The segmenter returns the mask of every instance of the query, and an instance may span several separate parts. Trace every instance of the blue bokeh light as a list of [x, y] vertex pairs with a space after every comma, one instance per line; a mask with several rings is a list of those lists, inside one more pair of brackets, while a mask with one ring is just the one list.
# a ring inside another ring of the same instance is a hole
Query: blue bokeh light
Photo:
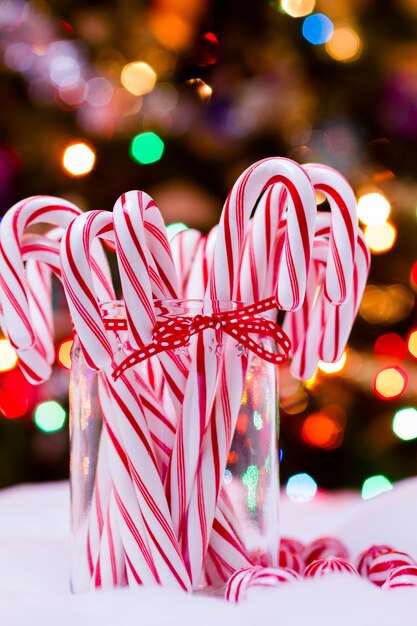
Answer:
[[302, 33], [306, 40], [310, 42], [311, 44], [316, 45], [327, 43], [331, 38], [333, 34], [334, 28], [332, 21], [325, 15], [321, 13], [315, 13], [305, 18], [302, 28]]

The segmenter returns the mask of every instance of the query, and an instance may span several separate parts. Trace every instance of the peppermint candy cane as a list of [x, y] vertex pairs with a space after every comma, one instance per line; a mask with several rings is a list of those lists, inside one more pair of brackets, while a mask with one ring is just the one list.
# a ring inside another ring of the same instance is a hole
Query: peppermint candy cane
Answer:
[[284, 322], [284, 328], [289, 335], [293, 343], [293, 356], [291, 364], [291, 373], [297, 378], [307, 380], [313, 376], [320, 359], [330, 362], [338, 360], [342, 355], [347, 343], [354, 322], [356, 318], [362, 296], [365, 288], [370, 267], [370, 253], [363, 235], [360, 230], [358, 234], [354, 265], [353, 290], [345, 302], [337, 306], [331, 305], [325, 298], [322, 291], [317, 297], [317, 290], [322, 282], [326, 263], [328, 258], [323, 250], [326, 245], [325, 239], [316, 249], [322, 253], [315, 270], [320, 274], [312, 274], [310, 294], [306, 302], [306, 310], [303, 318], [299, 322], [298, 339], [296, 340], [292, 330], [295, 324], [294, 320], [297, 316], [291, 313]]
[[262, 193], [272, 185], [282, 183], [288, 191], [287, 225], [284, 244], [284, 258], [279, 270], [277, 300], [280, 307], [286, 310], [292, 310], [300, 307], [303, 301], [314, 233], [316, 210], [315, 196], [309, 179], [303, 168], [291, 160], [282, 158], [269, 158], [256, 163], [246, 170], [235, 183], [226, 202], [219, 225], [218, 237], [210, 283], [210, 297], [215, 300], [226, 300], [232, 297], [246, 230], [251, 213]]
[[323, 193], [329, 202], [331, 210], [331, 226], [329, 246], [329, 256], [326, 266], [326, 277], [324, 287], [324, 294], [326, 299], [333, 304], [336, 305], [346, 301], [352, 291], [353, 283], [353, 269], [358, 232], [357, 206], [355, 196], [351, 187], [344, 177], [337, 171], [332, 168], [319, 164], [304, 164], [303, 166], [310, 178], [315, 190]]
[[191, 269], [188, 278], [183, 295], [186, 299], [204, 299], [208, 283], [209, 275], [209, 270], [211, 263], [216, 240], [218, 227], [214, 226], [201, 240], [194, 256]]
[[8, 330], [9, 340], [15, 348], [26, 349], [31, 349], [37, 339], [33, 326], [25, 286], [25, 280], [20, 251], [20, 240], [26, 228], [33, 224], [45, 222], [64, 227], [81, 212], [74, 204], [58, 198], [39, 196], [35, 196], [19, 202], [7, 211], [1, 222], [0, 229], [0, 298], [2, 305], [4, 320]]
[[197, 230], [188, 228], [179, 232], [170, 240], [170, 244], [173, 261], [178, 275], [178, 286], [180, 297], [185, 297], [186, 286], [194, 263], [194, 258], [200, 243], [204, 236]]
[[[197, 585], [208, 544], [208, 531], [211, 527], [220, 487], [220, 478], [225, 467], [243, 388], [246, 371], [230, 342], [226, 342], [220, 373], [216, 358], [206, 350], [204, 362], [204, 380], [199, 379], [199, 391], [205, 399], [204, 403], [198, 400], [196, 392], [198, 373], [195, 367], [191, 369], [184, 401], [184, 408], [189, 397], [194, 396], [194, 412], [183, 410], [183, 431], [187, 432], [188, 442], [185, 451], [181, 440], [173, 455], [173, 462], [187, 454], [188, 465], [186, 472], [182, 471], [180, 463], [176, 462], [176, 472], [171, 474], [171, 479], [176, 486], [180, 506], [175, 509], [171, 504], [174, 524], [176, 515], [184, 529], [180, 534], [183, 539], [183, 553], [189, 561], [193, 583]], [[289, 308], [296, 308], [305, 289], [305, 280], [310, 260], [314, 221], [316, 212], [315, 197], [308, 177], [301, 167], [287, 159], [267, 159], [251, 167], [240, 177], [229, 195], [220, 222], [214, 254], [208, 293], [213, 300], [230, 300], [236, 288], [238, 270], [246, 231], [252, 209], [261, 193], [271, 185], [278, 183], [285, 184], [288, 190], [287, 229], [285, 233], [285, 260], [282, 264], [279, 273], [280, 285], [278, 290], [281, 303], [287, 303]], [[201, 449], [199, 465], [190, 465], [190, 449]], [[300, 280], [296, 283], [289, 278], [294, 267], [299, 268]], [[195, 408], [201, 413], [196, 427]], [[189, 486], [194, 472], [196, 475], [191, 490]], [[214, 425], [206, 431], [206, 427], [210, 420]], [[215, 396], [215, 410], [210, 410]], [[296, 252], [297, 246], [301, 243], [301, 251]]]
[[111, 424], [107, 423], [106, 427], [115, 452], [124, 469], [123, 485], [133, 483], [137, 500], [119, 498], [117, 502], [120, 512], [139, 506], [146, 532], [146, 537], [159, 578], [163, 584], [175, 584], [185, 589], [189, 589], [189, 581], [171, 525], [167, 504], [158, 471], [152, 442], [143, 412], [143, 408], [135, 392], [131, 375], [127, 372], [115, 382], [112, 378], [113, 349], [96, 301], [89, 262], [91, 241], [98, 236], [109, 238], [113, 227], [111, 213], [94, 211], [78, 218], [68, 228], [62, 241], [61, 251], [63, 280], [76, 329], [80, 337], [80, 342], [85, 348], [99, 346], [101, 362], [110, 362], [102, 375], [112, 402], [113, 411]]
[[[13, 206], [4, 216], [0, 229], [0, 295], [3, 311], [3, 330], [17, 350], [21, 368], [25, 375], [33, 384], [37, 384], [49, 378], [54, 354], [52, 342], [51, 307], [49, 301], [51, 290], [49, 271], [47, 267], [30, 263], [25, 275], [20, 250], [20, 244], [26, 228], [33, 224], [41, 222], [65, 226], [81, 212], [75, 205], [59, 198], [44, 196], [36, 196], [22, 201]], [[115, 296], [108, 280], [109, 271], [104, 253], [98, 245], [94, 251], [94, 280], [99, 294], [104, 300]], [[47, 239], [58, 240], [63, 229], [55, 229], [47, 234]]]
[[[176, 273], [162, 217], [152, 198], [141, 192], [129, 192], [120, 197], [114, 207], [114, 225], [119, 271], [124, 295], [129, 341], [135, 348], [141, 348], [151, 342], [153, 330], [156, 322], [156, 316], [153, 300], [178, 297], [177, 284], [171, 277]], [[181, 408], [185, 383], [188, 372], [188, 360], [171, 350], [158, 355], [159, 368], [154, 361], [152, 367], [154, 375], [163, 374], [165, 385], [170, 397], [162, 400], [165, 410], [169, 406], [173, 407], [174, 414], [169, 415], [169, 422], [175, 426]], [[161, 432], [161, 438], [171, 450], [174, 433], [169, 431]]]

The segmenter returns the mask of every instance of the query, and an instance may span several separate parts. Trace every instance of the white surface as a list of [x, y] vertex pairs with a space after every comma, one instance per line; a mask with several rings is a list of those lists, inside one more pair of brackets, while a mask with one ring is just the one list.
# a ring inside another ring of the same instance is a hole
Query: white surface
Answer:
[[[25, 485], [0, 492], [0, 625], [5, 626], [23, 625], [38, 626], [116, 626], [163, 626], [214, 626], [248, 624], [267, 626], [330, 626], [417, 625], [417, 589], [382, 590], [361, 579], [349, 575], [329, 577], [287, 585], [279, 589], [254, 591], [248, 601], [237, 606], [227, 604], [224, 600], [198, 596], [190, 596], [170, 590], [152, 588], [138, 591], [120, 590], [73, 596], [68, 591], [68, 537], [69, 497], [67, 484]], [[417, 557], [417, 478], [396, 485], [394, 490], [372, 500], [362, 501], [354, 493], [331, 496], [321, 494], [310, 504], [295, 504], [282, 497], [282, 534], [308, 540], [324, 534], [334, 534], [345, 541], [355, 557], [360, 550], [374, 543], [388, 543]]]

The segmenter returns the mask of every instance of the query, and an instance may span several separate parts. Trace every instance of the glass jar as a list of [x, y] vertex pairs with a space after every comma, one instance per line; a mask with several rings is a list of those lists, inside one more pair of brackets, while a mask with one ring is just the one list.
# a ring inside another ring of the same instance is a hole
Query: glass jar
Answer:
[[[206, 361], [216, 364], [206, 387], [209, 394], [217, 388], [219, 371], [224, 367], [237, 383], [229, 386], [231, 413], [231, 442], [221, 470], [220, 489], [213, 527], [199, 583], [193, 586], [195, 590], [213, 591], [222, 587], [233, 572], [252, 563], [270, 566], [277, 566], [279, 545], [278, 511], [279, 493], [278, 438], [278, 368], [246, 349], [220, 330], [207, 329], [199, 335], [192, 336], [187, 345], [182, 345], [174, 352], [185, 366], [189, 368], [197, 340], [202, 342]], [[118, 536], [116, 504], [111, 492], [113, 466], [108, 454], [103, 416], [106, 410], [101, 389], [108, 372], [94, 372], [86, 366], [79, 341], [75, 336], [71, 357], [72, 363], [70, 385], [70, 435], [71, 443], [70, 466], [72, 528], [71, 553], [71, 589], [76, 593], [97, 587], [131, 585], [125, 566], [126, 554], [123, 550], [123, 538]], [[240, 303], [190, 300], [169, 300], [156, 303], [157, 321], [180, 320], [240, 308]], [[138, 384], [150, 389], [153, 397], [158, 399], [164, 419], [171, 423], [177, 419], [157, 356], [147, 361], [135, 366]], [[132, 353], [125, 330], [109, 331], [118, 362]], [[122, 301], [102, 305], [103, 319], [126, 319]], [[158, 429], [158, 442], [168, 459], [172, 447], [173, 427]], [[113, 550], [106, 564], [111, 573], [97, 567], [98, 551], [103, 550], [103, 536]], [[269, 351], [276, 350], [272, 339], [250, 336]], [[161, 481], [166, 480], [167, 464], [162, 461], [159, 466]]]

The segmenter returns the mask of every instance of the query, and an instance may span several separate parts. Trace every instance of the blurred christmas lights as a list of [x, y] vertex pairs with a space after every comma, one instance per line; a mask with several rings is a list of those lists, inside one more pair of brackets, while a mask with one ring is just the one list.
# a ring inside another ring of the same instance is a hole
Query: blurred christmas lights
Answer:
[[124, 66], [121, 73], [121, 83], [129, 92], [137, 96], [146, 94], [152, 91], [155, 85], [157, 77], [155, 72], [147, 63], [141, 62], [133, 62]]
[[315, 4], [315, 0], [281, 0], [281, 6], [282, 10], [292, 17], [303, 17], [310, 14], [314, 10]]
[[412, 407], [406, 407], [396, 412], [394, 416], [392, 425], [393, 431], [397, 437], [405, 441], [413, 440], [417, 438], [417, 409]]
[[389, 480], [385, 476], [381, 475], [376, 475], [370, 477], [365, 480], [362, 487], [361, 494], [363, 499], [370, 499], [393, 489], [393, 486]]
[[57, 402], [52, 400], [39, 403], [35, 409], [34, 416], [34, 424], [42, 431], [48, 433], [58, 431], [65, 425], [66, 415], [65, 409]]
[[176, 222], [178, 223], [174, 223], [167, 225], [167, 231], [168, 239], [171, 240], [175, 237], [176, 234], [183, 231], [188, 229], [188, 226], [181, 222]]
[[408, 379], [407, 375], [403, 369], [396, 366], [388, 367], [381, 370], [376, 375], [374, 383], [374, 391], [379, 397], [385, 400], [391, 400], [399, 397], [404, 391], [407, 385]]
[[35, 389], [25, 378], [20, 369], [15, 369], [6, 373], [1, 376], [0, 394], [0, 412], [6, 419], [14, 419], [25, 415], [29, 409]]
[[286, 493], [290, 500], [299, 503], [304, 503], [313, 500], [317, 492], [317, 483], [308, 473], [300, 473], [292, 476], [288, 479], [286, 486]]
[[60, 342], [57, 348], [57, 361], [60, 366], [64, 369], [71, 370], [71, 351], [73, 343], [73, 338], [67, 338]]
[[164, 149], [164, 143], [160, 137], [153, 132], [145, 132], [137, 135], [132, 139], [130, 146], [130, 152], [132, 159], [141, 164], [150, 164], [158, 161], [162, 156]]
[[95, 162], [95, 153], [92, 148], [85, 143], [82, 142], [78, 143], [74, 143], [67, 146], [63, 153], [62, 164], [65, 170], [73, 176], [81, 176], [89, 173], [93, 169]]
[[407, 347], [406, 343], [402, 337], [396, 333], [387, 333], [379, 336], [375, 342], [374, 347], [374, 354], [381, 356], [390, 356], [400, 360], [404, 360], [407, 354]]
[[404, 285], [398, 284], [383, 286], [379, 287], [368, 283], [359, 310], [361, 316], [368, 322], [374, 324], [388, 323], [393, 324], [398, 322], [408, 317], [414, 307], [415, 297]]
[[0, 339], [0, 372], [4, 372], [8, 371], [12, 369], [16, 366], [17, 360], [17, 355], [14, 349], [10, 343], [8, 339]]
[[302, 33], [305, 39], [310, 43], [314, 45], [318, 45], [327, 43], [331, 39], [334, 28], [332, 21], [325, 15], [321, 13], [316, 13], [305, 18], [302, 28]]
[[372, 193], [368, 193], [363, 195], [359, 198], [357, 207], [358, 217], [361, 222], [367, 226], [371, 225], [373, 226], [385, 223], [390, 215], [391, 206], [387, 199], [380, 192], [374, 192]]
[[413, 358], [417, 359], [417, 330], [413, 330], [409, 335], [407, 342], [407, 345], [408, 351]]
[[336, 374], [342, 372], [346, 364], [347, 356], [346, 350], [342, 355], [342, 356], [339, 360], [333, 363], [324, 362], [320, 360], [318, 364], [318, 369], [326, 374]]
[[339, 26], [341, 27], [336, 27], [330, 40], [326, 44], [326, 50], [333, 59], [344, 62], [351, 62], [358, 59], [362, 50], [362, 43], [359, 36], [351, 27], [345, 26]]
[[324, 411], [312, 414], [305, 419], [301, 429], [301, 435], [303, 439], [307, 444], [324, 449], [334, 449], [341, 445], [343, 438], [343, 429], [339, 423], [332, 417]]
[[395, 226], [387, 221], [383, 223], [374, 225], [368, 225], [365, 229], [364, 233], [365, 239], [371, 251], [376, 254], [379, 254], [387, 252], [392, 248], [395, 242], [397, 234], [397, 230]]
[[203, 101], [208, 100], [211, 96], [213, 91], [212, 87], [207, 84], [200, 78], [195, 78], [188, 80], [185, 84], [193, 89], [195, 94]]

